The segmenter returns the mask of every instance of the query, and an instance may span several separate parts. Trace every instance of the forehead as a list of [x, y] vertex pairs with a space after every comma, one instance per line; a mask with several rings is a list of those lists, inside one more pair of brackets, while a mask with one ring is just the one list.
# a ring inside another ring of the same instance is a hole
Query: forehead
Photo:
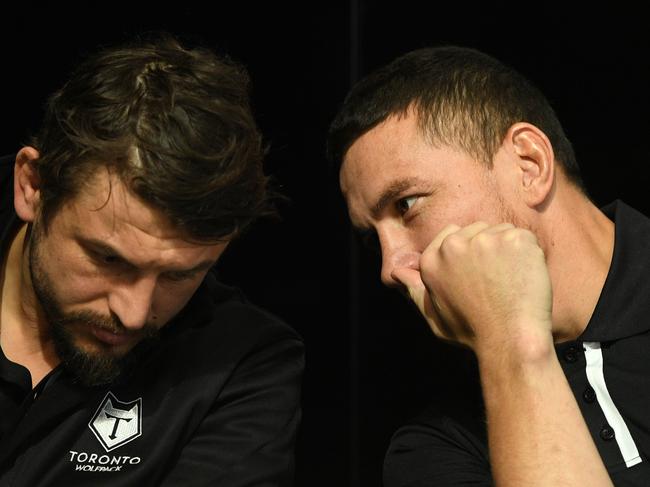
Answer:
[[158, 238], [175, 238], [181, 235], [161, 211], [144, 202], [132, 192], [118, 176], [107, 168], [103, 167], [95, 171], [82, 186], [78, 194], [66, 204], [67, 209], [75, 213], [85, 225], [95, 225], [108, 224], [109, 229], [116, 230], [127, 225]]
[[402, 173], [410, 168], [414, 160], [422, 159], [430, 145], [422, 135], [417, 122], [417, 118], [413, 113], [405, 116], [392, 116], [359, 137], [350, 147], [344, 157], [340, 173], [340, 182], [342, 191], [345, 195], [356, 190], [361, 183], [365, 186], [381, 185], [386, 175]]
[[396, 199], [421, 194], [439, 194], [438, 202], [446, 195], [446, 201], [465, 198], [483, 186], [489, 177], [487, 167], [462, 150], [446, 145], [436, 144], [423, 134], [416, 115], [412, 112], [402, 117], [393, 116], [364, 134], [355, 141], [346, 154], [340, 172], [340, 183], [353, 225], [363, 228], [372, 226], [381, 209]]
[[163, 212], [146, 203], [138, 197], [114, 174], [105, 167], [96, 171], [86, 182], [75, 197], [66, 202], [53, 219], [59, 219], [62, 231], [69, 236], [101, 240], [122, 251], [133, 255], [134, 259], [140, 257], [144, 260], [148, 260], [148, 256], [171, 257], [181, 252], [203, 253], [204, 249], [208, 253], [225, 244], [214, 245], [193, 243], [189, 237], [172, 224]]
[[433, 184], [436, 158], [434, 153], [436, 149], [421, 133], [415, 114], [402, 117], [392, 116], [364, 134], [355, 141], [345, 155], [340, 172], [340, 183], [342, 192], [346, 200], [351, 218], [356, 226], [365, 226], [360, 221], [364, 219], [362, 215], [377, 205], [382, 196], [388, 193], [396, 193], [411, 186]]

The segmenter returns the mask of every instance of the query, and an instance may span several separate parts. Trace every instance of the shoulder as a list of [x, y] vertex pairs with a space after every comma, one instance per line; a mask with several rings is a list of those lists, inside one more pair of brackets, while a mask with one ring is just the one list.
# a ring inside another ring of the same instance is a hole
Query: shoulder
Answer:
[[230, 341], [243, 341], [253, 346], [267, 342], [281, 339], [302, 341], [296, 331], [274, 314], [255, 305], [249, 301], [239, 289], [225, 285], [217, 280], [214, 274], [208, 273], [204, 282], [186, 308], [175, 325], [177, 328], [203, 335], [209, 335], [226, 338]]
[[449, 486], [471, 485], [492, 486], [485, 429], [481, 414], [475, 415], [444, 412], [435, 407], [431, 407], [393, 434], [384, 462], [384, 483], [386, 487]]
[[183, 380], [189, 371], [194, 377], [203, 374], [223, 379], [243, 367], [250, 367], [265, 361], [271, 370], [286, 368], [301, 370], [304, 362], [302, 340], [296, 331], [278, 317], [250, 303], [239, 290], [220, 284], [210, 272], [206, 279], [185, 308], [174, 320], [163, 329], [160, 337], [145, 354], [139, 366], [140, 371], [153, 367], [158, 375], [163, 374]]

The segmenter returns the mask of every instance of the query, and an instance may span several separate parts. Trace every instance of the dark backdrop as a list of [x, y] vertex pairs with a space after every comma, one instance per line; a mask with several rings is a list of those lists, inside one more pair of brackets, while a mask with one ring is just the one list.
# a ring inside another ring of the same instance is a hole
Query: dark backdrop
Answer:
[[0, 153], [14, 152], [39, 123], [45, 97], [62, 83], [68, 71], [85, 55], [102, 45], [124, 41], [141, 32], [165, 30], [192, 44], [201, 44], [226, 53], [247, 65], [252, 75], [255, 113], [270, 145], [267, 168], [291, 202], [281, 204], [282, 223], [263, 222], [228, 251], [220, 267], [224, 280], [242, 287], [253, 301], [279, 315], [299, 331], [306, 341], [307, 363], [303, 394], [304, 418], [297, 448], [297, 478], [299, 486], [379, 486], [382, 458], [392, 432], [430, 400], [443, 401], [472, 371], [462, 362], [462, 353], [436, 342], [407, 303], [378, 284], [378, 258], [365, 253], [350, 234], [334, 171], [329, 169], [323, 155], [326, 128], [352, 81], [410, 49], [447, 42], [479, 48], [517, 67], [549, 96], [576, 148], [591, 195], [599, 205], [619, 197], [650, 215], [648, 164], [649, 64], [646, 53], [650, 36], [642, 7], [631, 8], [620, 2], [599, 7], [579, 8], [563, 3], [398, 1], [390, 3], [350, 0], [340, 2], [179, 2], [174, 5], [140, 2], [48, 7], [29, 5], [2, 7], [0, 94], [3, 133], [0, 139]]

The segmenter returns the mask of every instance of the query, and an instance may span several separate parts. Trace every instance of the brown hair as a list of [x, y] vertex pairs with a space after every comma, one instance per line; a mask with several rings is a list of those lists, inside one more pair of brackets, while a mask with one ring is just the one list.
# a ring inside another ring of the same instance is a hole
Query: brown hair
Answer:
[[78, 67], [64, 86], [48, 99], [43, 125], [32, 142], [41, 154], [35, 165], [41, 181], [41, 217], [46, 229], [51, 217], [64, 202], [76, 195], [83, 184], [102, 166], [116, 172], [127, 186], [145, 202], [162, 211], [176, 227], [197, 241], [216, 241], [240, 232], [257, 217], [271, 212], [267, 179], [262, 171], [263, 143], [251, 112], [248, 92], [249, 78], [244, 68], [205, 49], [186, 49], [170, 36], [162, 35], [151, 41], [105, 50], [90, 58]]
[[555, 113], [542, 93], [519, 73], [495, 59], [474, 49], [451, 46], [415, 50], [400, 57], [366, 77], [354, 86], [331, 125], [328, 140], [328, 157], [338, 165], [352, 144], [362, 135], [392, 115], [405, 115], [409, 109], [414, 109], [423, 133], [434, 143], [441, 143], [461, 150], [490, 165], [508, 130], [514, 123], [525, 121], [535, 125], [547, 135], [554, 149], [556, 159], [560, 161], [569, 179], [579, 187], [583, 186], [573, 149]]

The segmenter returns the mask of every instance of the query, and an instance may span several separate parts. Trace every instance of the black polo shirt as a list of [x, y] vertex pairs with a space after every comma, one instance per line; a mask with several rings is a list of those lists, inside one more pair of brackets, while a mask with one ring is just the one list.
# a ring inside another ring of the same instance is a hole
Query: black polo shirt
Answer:
[[[63, 367], [58, 367], [32, 391], [30, 374], [25, 368], [8, 360], [0, 348], [0, 487], [73, 486], [192, 486], [215, 485], [230, 487], [293, 485], [293, 447], [300, 414], [300, 381], [304, 363], [302, 342], [293, 330], [271, 315], [247, 302], [237, 290], [221, 285], [210, 272], [184, 310], [164, 328], [155, 345], [140, 349], [141, 358], [112, 384], [98, 387], [82, 387]], [[0, 243], [5, 252], [10, 232], [17, 222], [12, 203], [12, 158], [0, 158]]]
[[[586, 328], [577, 340], [556, 345], [557, 355], [595, 443], [615, 485], [621, 487], [650, 487], [650, 219], [619, 201], [602, 210], [615, 222], [615, 243], [613, 260], [596, 308]], [[407, 486], [412, 487], [439, 486], [492, 486], [482, 402], [479, 397], [476, 403], [459, 409], [443, 409], [433, 406], [410, 424], [401, 428], [393, 437], [384, 464], [385, 487]]]

